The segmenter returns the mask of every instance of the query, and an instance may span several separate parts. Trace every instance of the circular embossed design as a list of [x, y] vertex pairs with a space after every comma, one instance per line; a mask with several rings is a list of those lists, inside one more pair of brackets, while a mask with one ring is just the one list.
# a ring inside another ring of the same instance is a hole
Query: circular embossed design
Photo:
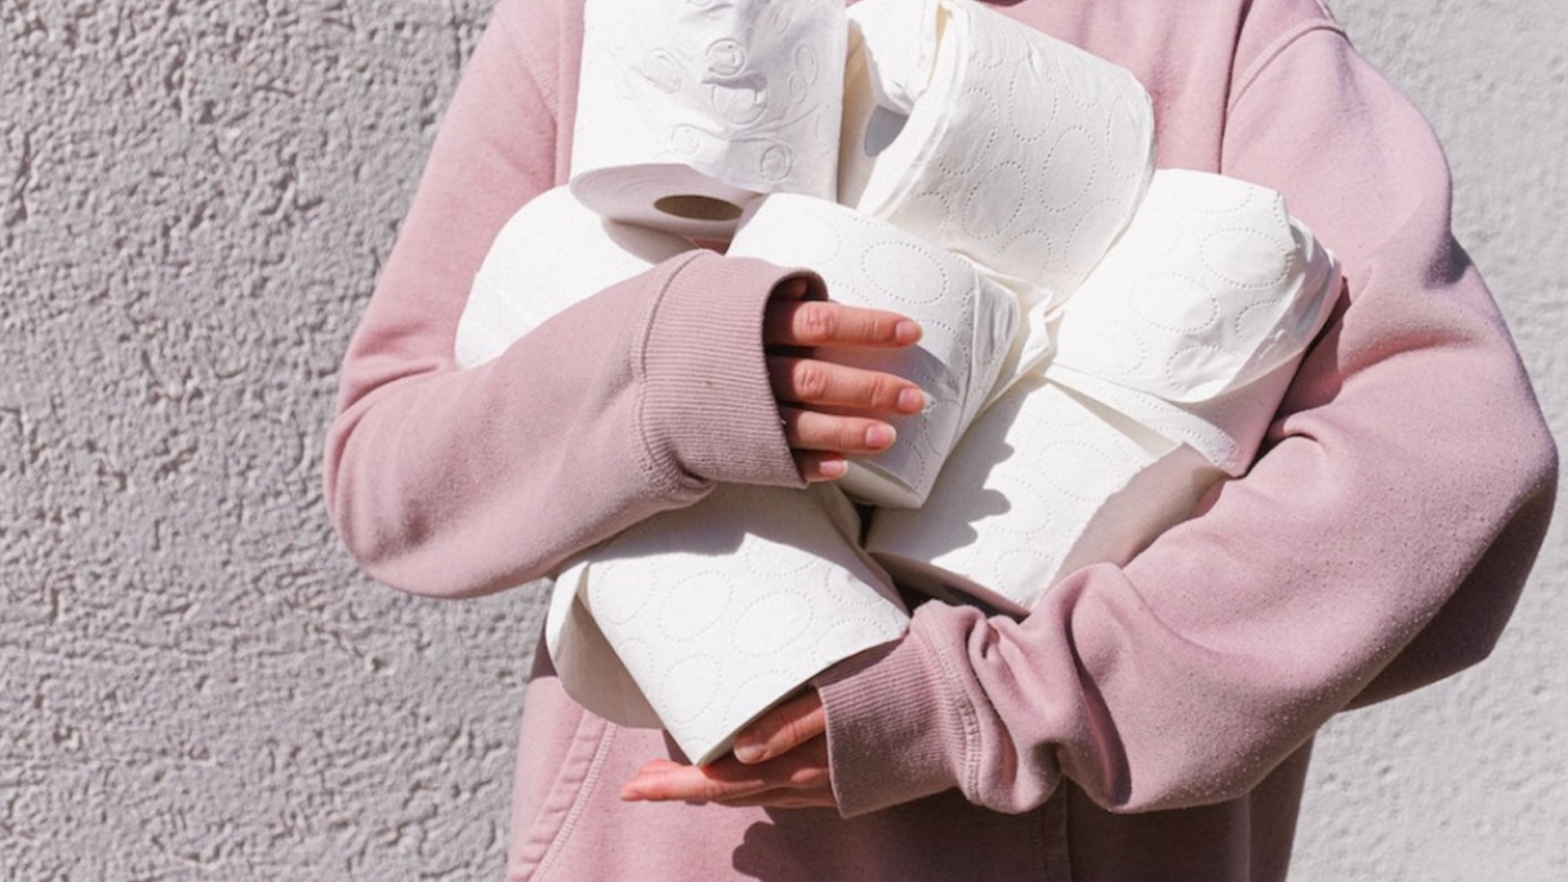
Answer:
[[806, 632], [813, 620], [812, 604], [798, 592], [780, 590], [756, 599], [735, 617], [730, 641], [737, 653], [749, 657], [767, 656], [780, 652], [796, 643]]
[[[911, 243], [894, 241], [877, 243], [867, 248], [862, 257], [861, 265], [866, 283], [877, 293], [872, 303], [879, 308], [897, 309], [894, 304], [925, 306], [942, 303], [953, 294], [952, 281], [933, 255]], [[897, 289], [888, 286], [888, 279], [897, 279]]]
[[[596, 619], [607, 625], [628, 623], [638, 617], [649, 601], [650, 593], [635, 585], [616, 584], [606, 585], [597, 578], [594, 565], [590, 564], [588, 576], [589, 584], [587, 602]], [[617, 565], [612, 563], [602, 565], [605, 570], [613, 570]]]
[[702, 134], [693, 126], [684, 124], [676, 127], [670, 132], [668, 145], [678, 154], [685, 156], [693, 156], [700, 152], [704, 138]]
[[656, 706], [663, 720], [672, 726], [690, 723], [705, 713], [722, 690], [724, 665], [721, 659], [710, 655], [700, 654], [685, 658], [671, 665], [661, 680], [660, 687], [678, 685], [680, 688], [657, 688]]
[[1006, 589], [1024, 585], [1045, 585], [1056, 575], [1061, 567], [1061, 558], [1046, 552], [1027, 548], [1016, 548], [998, 555], [994, 568], [995, 578], [993, 585], [987, 586], [1005, 595], [1009, 593]]
[[1290, 253], [1280, 242], [1261, 231], [1253, 229], [1236, 229], [1213, 232], [1203, 240], [1200, 250], [1205, 266], [1217, 279], [1243, 289], [1262, 288], [1277, 284], [1285, 277], [1290, 265]]
[[682, 641], [694, 638], [725, 619], [731, 601], [736, 573], [708, 570], [680, 579], [667, 586], [649, 589], [663, 594], [656, 608], [659, 633], [669, 640]]
[[802, 44], [796, 48], [794, 55], [795, 72], [807, 86], [815, 85], [821, 73], [821, 64], [816, 50], [808, 44]]
[[738, 74], [745, 68], [748, 58], [746, 47], [738, 40], [733, 38], [720, 38], [709, 45], [704, 53], [708, 71], [713, 75], [719, 77], [732, 77]]
[[973, 183], [964, 201], [963, 227], [968, 235], [987, 240], [998, 238], [1020, 215], [1027, 193], [1028, 175], [1020, 163], [1004, 162], [990, 168], [986, 177]]
[[1097, 147], [1089, 131], [1074, 126], [1061, 132], [1049, 148], [1048, 156], [1037, 197], [1044, 206], [1056, 211], [1065, 211], [1077, 204], [1089, 193], [1095, 179]]
[[1023, 142], [1034, 142], [1045, 138], [1056, 123], [1060, 105], [1059, 96], [1049, 88], [1049, 82], [1040, 83], [1042, 71], [1048, 67], [1038, 60], [1038, 52], [1029, 54], [1030, 64], [1014, 69], [1008, 88], [1008, 123], [1014, 137]]
[[[1149, 163], [1150, 143], [1148, 137], [1140, 137], [1141, 128], [1139, 116], [1126, 102], [1120, 102], [1108, 121], [1108, 129], [1103, 148], [1106, 152], [1108, 174], [1127, 183], [1140, 182], [1148, 170]], [[1129, 203], [1135, 191], [1130, 191], [1127, 196]]]
[[1129, 315], [1126, 320], [1166, 331], [1171, 334], [1194, 337], [1203, 332], [1221, 328], [1221, 319], [1225, 311], [1211, 286], [1180, 272], [1163, 272], [1151, 271], [1141, 275], [1138, 280], [1144, 286], [1144, 290], [1159, 292], [1159, 297], [1141, 299], [1136, 315]]
[[794, 156], [789, 146], [782, 143], [776, 143], [764, 150], [759, 163], [759, 173], [766, 180], [772, 182], [782, 182], [790, 176], [794, 166]]
[[681, 64], [668, 50], [656, 49], [637, 68], [638, 73], [649, 83], [660, 91], [670, 95], [675, 95], [681, 91], [684, 81], [684, 72]]

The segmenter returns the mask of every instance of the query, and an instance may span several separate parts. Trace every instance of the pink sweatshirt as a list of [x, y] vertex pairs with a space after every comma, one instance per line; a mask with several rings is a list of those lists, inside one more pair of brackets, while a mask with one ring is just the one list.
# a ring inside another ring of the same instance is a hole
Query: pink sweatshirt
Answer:
[[[1191, 521], [1169, 532], [1126, 567], [1093, 566], [1068, 577], [1022, 623], [931, 602], [917, 609], [907, 639], [820, 679], [839, 813], [619, 802], [617, 791], [645, 760], [668, 754], [661, 733], [619, 729], [585, 713], [562, 692], [542, 652], [528, 694], [518, 759], [509, 875], [517, 879], [1271, 880], [1284, 878], [1312, 734], [1335, 711], [1410, 691], [1485, 657], [1506, 619], [1546, 530], [1556, 483], [1556, 452], [1494, 302], [1449, 230], [1450, 183], [1441, 150], [1420, 114], [1359, 57], [1317, 0], [1024, 0], [994, 4], [1023, 21], [1131, 69], [1154, 96], [1161, 166], [1222, 172], [1283, 191], [1291, 210], [1344, 260], [1348, 296], [1302, 367], [1251, 473], [1219, 486]], [[340, 410], [327, 443], [326, 484], [335, 523], [351, 552], [377, 579], [419, 594], [458, 598], [529, 583], [578, 551], [657, 511], [693, 503], [720, 481], [797, 486], [765, 375], [759, 323], [764, 300], [789, 270], [699, 251], [672, 260], [558, 315], [488, 365], [460, 373], [452, 367], [453, 336], [474, 274], [500, 226], [524, 201], [565, 179], [576, 91], [582, 0], [501, 0], [444, 121], [417, 197], [343, 366]]]

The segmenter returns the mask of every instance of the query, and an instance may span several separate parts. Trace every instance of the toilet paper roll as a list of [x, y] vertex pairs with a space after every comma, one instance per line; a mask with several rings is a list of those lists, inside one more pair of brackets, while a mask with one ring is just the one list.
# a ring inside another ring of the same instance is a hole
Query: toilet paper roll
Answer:
[[1163, 170], [1155, 174], [1146, 197], [1128, 230], [1061, 311], [1047, 376], [1194, 447], [1234, 475], [1244, 470], [1302, 354], [1327, 321], [1341, 285], [1336, 259], [1290, 216], [1278, 192], [1235, 179], [1201, 172]]
[[877, 512], [866, 545], [888, 569], [916, 586], [957, 586], [1014, 613], [1025, 612], [1057, 579], [1090, 562], [1124, 563], [1166, 528], [1184, 518], [1212, 481], [1246, 470], [1306, 347], [1323, 326], [1339, 288], [1337, 264], [1287, 212], [1277, 194], [1250, 184], [1203, 173], [1161, 171], [1126, 234], [1060, 310], [1053, 325], [1057, 352], [1039, 373], [1027, 373], [983, 413], [954, 453], [924, 508], [917, 512]]
[[680, 237], [602, 219], [575, 199], [566, 187], [559, 187], [536, 196], [508, 220], [493, 243], [477, 273], [456, 332], [455, 358], [458, 368], [474, 367], [498, 356], [523, 335], [553, 315], [599, 291], [635, 275], [664, 260], [691, 249], [692, 245]]
[[878, 510], [873, 516], [865, 547], [903, 584], [933, 592], [952, 586], [1013, 615], [1025, 615], [1051, 585], [1080, 567], [1096, 562], [1126, 563], [1164, 530], [1188, 517], [1202, 494], [1223, 473], [1190, 447], [1173, 441], [1035, 374], [1014, 385], [978, 418], [953, 454], [924, 507], [915, 511]]
[[1152, 105], [1132, 73], [968, 0], [867, 0], [849, 9], [856, 35], [846, 67], [845, 124], [841, 141], [839, 200], [970, 258], [1024, 298], [1025, 309], [1051, 309], [1079, 285], [1131, 219], [1151, 172], [1154, 152]]
[[[590, 709], [625, 725], [669, 728], [690, 757], [708, 761], [724, 751], [736, 730], [819, 671], [864, 649], [899, 637], [908, 617], [885, 576], [847, 537], [859, 536], [858, 515], [837, 489], [824, 487], [804, 491], [723, 485], [691, 508], [656, 516], [587, 552], [557, 579], [546, 626], [551, 655], [568, 690]], [[536, 197], [508, 221], [486, 256], [459, 324], [456, 346], [458, 366], [469, 367], [495, 357], [530, 330], [582, 299], [691, 246], [679, 237], [605, 221], [560, 187]]]
[[924, 329], [919, 344], [897, 351], [867, 350], [832, 354], [836, 361], [895, 374], [919, 384], [929, 399], [922, 414], [891, 420], [900, 435], [893, 448], [877, 456], [855, 458], [840, 485], [856, 499], [878, 505], [913, 507], [922, 504], [956, 441], [982, 408], [1006, 361], [1019, 321], [1017, 298], [979, 273], [973, 264], [896, 227], [834, 203], [802, 196], [775, 195], [758, 204], [745, 218], [730, 247], [729, 254], [761, 258], [781, 265], [807, 267], [823, 276], [830, 299], [851, 305], [891, 310], [915, 319]]
[[734, 735], [755, 717], [826, 668], [861, 651], [900, 638], [909, 618], [886, 576], [855, 544], [859, 517], [838, 489], [820, 485], [804, 490], [722, 484], [696, 506], [654, 516], [594, 549], [560, 575], [546, 623], [547, 644], [564, 688], [588, 709], [622, 725], [664, 727], [693, 762], [708, 763], [729, 750]]
[[571, 165], [573, 193], [605, 217], [704, 239], [727, 239], [746, 204], [760, 193], [795, 192], [830, 198], [835, 194], [847, 22], [839, 0], [670, 0], [590, 0], [585, 9], [583, 53]]

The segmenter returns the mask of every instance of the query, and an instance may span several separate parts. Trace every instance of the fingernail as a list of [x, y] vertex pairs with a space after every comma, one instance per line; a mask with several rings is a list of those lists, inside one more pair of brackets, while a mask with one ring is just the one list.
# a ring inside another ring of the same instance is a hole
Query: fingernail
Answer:
[[925, 395], [921, 390], [912, 388], [903, 390], [899, 393], [896, 406], [898, 410], [908, 413], [917, 413], [925, 407]]
[[753, 734], [747, 733], [738, 737], [732, 752], [741, 763], [752, 764], [765, 760], [767, 751], [766, 745], [762, 740]]
[[895, 430], [890, 426], [883, 424], [877, 424], [867, 428], [865, 435], [865, 444], [872, 449], [881, 449], [892, 445], [896, 438]]
[[915, 343], [921, 338], [922, 330], [918, 324], [912, 321], [906, 320], [897, 323], [895, 327], [895, 341], [900, 345], [909, 345]]
[[639, 801], [643, 799], [644, 794], [637, 788], [630, 785], [625, 785], [620, 792], [620, 799], [623, 801]]
[[847, 472], [847, 461], [839, 459], [833, 459], [831, 460], [825, 460], [820, 463], [819, 469], [822, 476], [828, 479], [835, 479], [843, 477]]

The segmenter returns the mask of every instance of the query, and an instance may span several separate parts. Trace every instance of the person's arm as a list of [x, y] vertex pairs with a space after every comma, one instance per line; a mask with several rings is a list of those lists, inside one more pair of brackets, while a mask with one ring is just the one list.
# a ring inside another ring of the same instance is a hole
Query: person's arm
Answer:
[[[501, 226], [518, 207], [564, 178], [561, 90], [558, 49], [571, 27], [549, 20], [554, 4], [502, 2], [470, 61], [443, 121], [414, 203], [343, 364], [338, 413], [326, 440], [325, 485], [329, 509], [344, 543], [369, 573], [387, 583], [416, 593], [456, 597], [503, 589], [545, 575], [568, 556], [656, 512], [693, 503], [721, 481], [792, 486], [831, 475], [844, 454], [881, 449], [893, 439], [881, 415], [918, 410], [923, 400], [907, 381], [790, 355], [797, 345], [908, 345], [919, 330], [898, 316], [807, 300], [823, 293], [814, 278], [763, 263], [694, 250], [591, 297], [539, 326], [494, 361], [464, 372], [453, 366], [453, 339], [474, 275]], [[763, 343], [785, 347], [776, 357]]]
[[904, 641], [818, 679], [818, 693], [778, 710], [754, 728], [776, 758], [752, 767], [730, 759], [707, 771], [651, 764], [626, 787], [628, 799], [705, 799], [728, 804], [833, 804], [852, 816], [956, 787], [972, 802], [1006, 812], [1038, 806], [1065, 776], [1110, 811], [1144, 811], [1216, 802], [1245, 793], [1341, 708], [1413, 689], [1483, 658], [1498, 636], [1544, 536], [1556, 490], [1557, 454], [1492, 298], [1449, 231], [1449, 178], [1442, 154], [1421, 115], [1361, 60], [1335, 28], [1304, 28], [1238, 79], [1225, 137], [1222, 171], [1282, 190], [1296, 215], [1343, 258], [1349, 290], [1330, 327], [1312, 350], [1268, 435], [1268, 450], [1246, 477], [1220, 485], [1192, 520], [1170, 531], [1125, 567], [1094, 565], [1065, 579], [1021, 622], [933, 602], [919, 607]]
[[[973, 802], [1012, 812], [1040, 803], [1065, 775], [1107, 809], [1133, 811], [1209, 803], [1243, 794], [1342, 707], [1426, 683], [1485, 656], [1507, 617], [1545, 532], [1556, 487], [1556, 452], [1508, 334], [1486, 288], [1449, 232], [1449, 176], [1440, 148], [1420, 114], [1353, 52], [1341, 34], [1327, 28], [1304, 31], [1238, 84], [1226, 130], [1222, 172], [1284, 191], [1293, 211], [1343, 259], [1348, 292], [1329, 329], [1311, 350], [1267, 438], [1268, 450], [1247, 476], [1216, 488], [1197, 517], [1169, 531], [1126, 567], [1090, 566], [1054, 587], [1025, 621], [988, 618], [975, 609], [927, 603], [916, 612], [908, 638], [893, 650], [821, 683], [835, 792], [843, 812], [854, 815], [956, 786]], [[1419, 636], [1436, 628], [1454, 642], [1438, 647]]]

